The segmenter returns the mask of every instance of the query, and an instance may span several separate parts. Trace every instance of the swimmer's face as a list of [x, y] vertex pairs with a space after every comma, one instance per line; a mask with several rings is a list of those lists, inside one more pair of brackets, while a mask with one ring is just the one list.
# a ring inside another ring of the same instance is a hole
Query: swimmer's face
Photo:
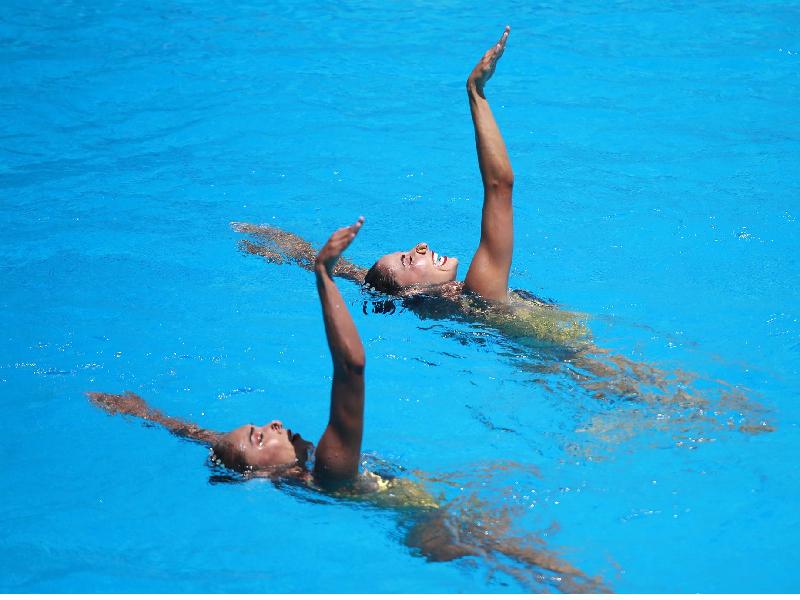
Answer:
[[389, 271], [397, 283], [403, 287], [418, 284], [430, 284], [445, 283], [456, 279], [458, 264], [458, 259], [437, 254], [431, 250], [425, 242], [418, 244], [409, 251], [403, 251], [385, 255], [377, 263], [381, 268]]
[[223, 444], [228, 443], [236, 449], [240, 466], [246, 466], [256, 468], [263, 468], [283, 465], [297, 461], [302, 465], [308, 460], [308, 454], [312, 444], [304, 439], [298, 434], [293, 434], [290, 429], [285, 429], [280, 421], [275, 420], [261, 427], [250, 424], [238, 428], [228, 433], [218, 441]]

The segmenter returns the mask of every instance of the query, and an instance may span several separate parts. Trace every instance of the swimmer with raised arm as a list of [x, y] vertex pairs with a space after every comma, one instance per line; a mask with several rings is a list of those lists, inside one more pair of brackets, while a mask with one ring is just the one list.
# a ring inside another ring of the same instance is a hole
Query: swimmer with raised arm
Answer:
[[[363, 429], [365, 356], [363, 346], [349, 310], [332, 278], [333, 269], [341, 254], [355, 238], [365, 220], [361, 217], [353, 225], [340, 229], [333, 234], [317, 255], [315, 270], [327, 339], [333, 362], [333, 370], [329, 422], [314, 453], [314, 445], [276, 420], [262, 426], [247, 424], [225, 434], [201, 428], [190, 422], [166, 416], [132, 393], [122, 396], [92, 392], [87, 394], [91, 401], [109, 412], [137, 416], [160, 424], [175, 434], [212, 445], [210, 456], [213, 463], [252, 476], [283, 476], [321, 485], [352, 480], [358, 476]], [[314, 465], [310, 471], [307, 466], [311, 461]]]
[[[484, 189], [480, 242], [464, 281], [457, 281], [458, 260], [435, 253], [423, 242], [410, 250], [385, 255], [369, 270], [342, 258], [336, 266], [332, 275], [358, 283], [365, 283], [396, 298], [364, 300], [364, 312], [393, 312], [398, 305], [424, 319], [459, 320], [488, 326], [525, 352], [532, 347], [536, 353], [530, 365], [524, 357], [521, 367], [538, 372], [540, 357], [545, 356], [546, 369], [566, 373], [570, 383], [575, 380], [596, 398], [636, 398], [663, 411], [670, 405], [683, 406], [694, 403], [701, 412], [697, 422], [708, 423], [716, 413], [704, 409], [710, 400], [707, 385], [697, 374], [646, 363], [594, 345], [589, 327], [589, 316], [541, 299], [528, 291], [507, 289], [513, 249], [513, 209], [511, 200], [514, 178], [506, 148], [483, 91], [504, 51], [509, 32], [507, 27], [499, 42], [484, 54], [467, 79], [467, 91], [475, 133], [477, 153]], [[248, 237], [237, 242], [242, 251], [278, 264], [293, 264], [313, 272], [316, 249], [307, 239], [273, 226], [232, 222], [232, 228]], [[715, 382], [722, 385], [721, 394], [730, 410], [746, 411], [754, 422], [763, 422], [767, 411], [733, 385]], [[446, 335], [461, 336], [460, 330], [454, 327]], [[773, 430], [771, 425], [765, 425], [765, 431]], [[472, 335], [463, 342], [475, 341]], [[659, 421], [666, 427], [671, 421]]]
[[[475, 135], [477, 155], [484, 191], [480, 240], [464, 281], [457, 281], [458, 258], [437, 254], [423, 241], [410, 250], [383, 255], [368, 271], [346, 260], [341, 261], [334, 272], [335, 276], [362, 283], [376, 291], [402, 297], [405, 306], [423, 317], [449, 317], [483, 321], [509, 334], [573, 349], [584, 347], [588, 331], [583, 322], [585, 315], [558, 309], [554, 304], [521, 289], [509, 294], [508, 286], [514, 243], [512, 194], [514, 175], [504, 142], [485, 95], [484, 90], [505, 50], [510, 28], [506, 27], [499, 41], [485, 53], [467, 78], [466, 86]], [[245, 252], [262, 256], [271, 262], [294, 263], [311, 271], [314, 247], [301, 237], [274, 227], [232, 223], [236, 230], [253, 236], [254, 241], [242, 240], [239, 245]], [[436, 298], [435, 306], [423, 304], [429, 298]]]
[[466, 85], [474, 128], [478, 161], [484, 189], [480, 242], [463, 283], [456, 280], [459, 262], [457, 258], [439, 255], [422, 242], [410, 250], [391, 253], [382, 257], [369, 269], [364, 281], [378, 291], [403, 295], [421, 292], [432, 286], [443, 285], [449, 294], [471, 292], [489, 300], [506, 301], [508, 294], [508, 281], [513, 255], [513, 217], [512, 194], [514, 176], [505, 145], [484, 92], [484, 87], [494, 73], [497, 63], [503, 54], [510, 30], [507, 26], [498, 43], [487, 51], [469, 76]]
[[[381, 292], [403, 296], [434, 291], [440, 296], [456, 296], [468, 291], [490, 300], [505, 301], [513, 252], [513, 209], [511, 200], [514, 176], [504, 142], [484, 93], [484, 87], [494, 73], [498, 61], [504, 52], [510, 30], [507, 26], [498, 43], [487, 51], [469, 75], [466, 85], [475, 132], [477, 154], [484, 190], [480, 242], [464, 281], [456, 281], [459, 259], [434, 253], [424, 241], [408, 251], [396, 252], [383, 256], [368, 270], [344, 260], [340, 262], [333, 275], [358, 282], [363, 282]], [[237, 231], [253, 235], [257, 242], [241, 241], [239, 246], [246, 252], [263, 256], [272, 262], [290, 262], [311, 270], [315, 251], [309, 242], [296, 235], [271, 226], [259, 226], [242, 223], [231, 223]]]
[[[467, 557], [481, 558], [534, 590], [546, 582], [565, 592], [607, 591], [600, 578], [589, 577], [544, 547], [542, 541], [511, 535], [510, 513], [506, 510], [496, 510], [477, 499], [469, 498], [447, 504], [421, 484], [409, 478], [359, 471], [364, 418], [364, 384], [365, 352], [353, 319], [333, 279], [333, 273], [342, 252], [350, 245], [362, 226], [362, 217], [357, 222], [334, 233], [317, 255], [314, 267], [326, 334], [333, 364], [329, 421], [317, 447], [276, 420], [262, 426], [247, 424], [225, 434], [204, 428], [180, 418], [167, 416], [131, 392], [122, 395], [88, 392], [90, 401], [109, 413], [134, 416], [162, 426], [175, 435], [211, 446], [208, 462], [216, 469], [224, 468], [240, 473], [245, 479], [260, 477], [308, 487], [320, 493], [367, 502], [381, 508], [396, 509], [400, 525], [407, 530], [406, 543], [434, 561], [447, 561]], [[514, 464], [509, 467], [520, 473], [529, 466]], [[490, 521], [494, 536], [484, 534]], [[214, 475], [217, 480], [230, 481], [235, 479]]]
[[[363, 428], [364, 404], [364, 378], [365, 356], [363, 346], [354, 322], [338, 288], [332, 278], [333, 270], [342, 253], [355, 238], [365, 219], [361, 216], [357, 222], [334, 233], [320, 251], [315, 262], [316, 279], [328, 344], [332, 355], [333, 369], [329, 423], [318, 444], [312, 475], [321, 482], [341, 482], [355, 479], [358, 474]], [[288, 429], [284, 429], [280, 421], [274, 421], [264, 426], [245, 425], [221, 437], [215, 444], [213, 449], [216, 455], [226, 466], [234, 468], [265, 469], [307, 464], [313, 445]]]
[[[334, 369], [329, 422], [314, 454], [313, 444], [275, 421], [260, 427], [248, 423], [226, 434], [201, 429], [196, 425], [164, 416], [135, 395], [117, 396], [90, 392], [90, 399], [110, 412], [136, 415], [162, 424], [176, 434], [211, 443], [214, 460], [232, 469], [266, 475], [279, 471], [303, 478], [307, 476], [322, 483], [354, 480], [358, 474], [364, 415], [364, 350], [353, 320], [333, 279], [333, 275], [352, 274], [349, 263], [337, 272], [337, 262], [360, 230], [364, 218], [334, 233], [311, 262], [309, 252], [310, 244], [288, 233], [281, 249], [306, 268], [313, 264]], [[491, 300], [505, 300], [513, 247], [511, 193], [513, 175], [503, 141], [483, 92], [504, 50], [509, 31], [507, 26], [498, 43], [486, 52], [468, 78], [467, 85], [485, 194], [481, 241], [463, 285], [471, 291]], [[396, 253], [382, 258], [373, 268], [399, 279], [402, 288], [455, 281], [457, 261], [428, 252], [426, 244], [419, 244], [412, 253]], [[305, 465], [313, 460], [313, 469], [309, 472]]]

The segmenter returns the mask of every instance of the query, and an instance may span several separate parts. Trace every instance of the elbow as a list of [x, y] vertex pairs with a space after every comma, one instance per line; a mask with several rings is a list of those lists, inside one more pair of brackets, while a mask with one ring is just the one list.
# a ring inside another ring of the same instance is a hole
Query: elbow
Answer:
[[356, 374], [363, 375], [365, 368], [365, 357], [362, 351], [362, 354], [353, 358], [352, 360], [348, 362], [348, 369], [352, 372]]
[[508, 169], [504, 172], [500, 178], [500, 185], [505, 188], [511, 190], [514, 184], [514, 175], [513, 171], [509, 165]]
[[489, 187], [495, 190], [505, 190], [510, 191], [513, 189], [514, 181], [514, 174], [510, 167], [508, 169], [498, 173], [488, 181]]
[[344, 361], [344, 368], [348, 373], [356, 375], [363, 375], [366, 361], [365, 354], [363, 346], [359, 344], [358, 348], [353, 349], [348, 355]]

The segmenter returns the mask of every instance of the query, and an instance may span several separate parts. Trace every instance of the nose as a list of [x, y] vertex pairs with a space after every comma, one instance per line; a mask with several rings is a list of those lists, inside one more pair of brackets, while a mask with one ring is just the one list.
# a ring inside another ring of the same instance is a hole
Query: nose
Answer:
[[418, 244], [415, 248], [415, 251], [419, 254], [424, 255], [428, 250], [428, 244], [423, 242]]
[[280, 431], [283, 427], [283, 425], [281, 421], [277, 420], [272, 420], [274, 421], [270, 422], [269, 427], [276, 431]]

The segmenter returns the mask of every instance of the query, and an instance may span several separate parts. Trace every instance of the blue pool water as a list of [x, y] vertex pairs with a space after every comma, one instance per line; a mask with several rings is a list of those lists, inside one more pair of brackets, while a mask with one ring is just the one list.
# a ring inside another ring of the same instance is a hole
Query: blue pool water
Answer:
[[[669, 398], [687, 388], [693, 400], [644, 401], [619, 393], [598, 398], [589, 385], [605, 385], [601, 376], [574, 377], [559, 354], [474, 323], [424, 319], [410, 310], [375, 314], [356, 285], [340, 284], [365, 343], [368, 361], [365, 454], [423, 478], [448, 477], [444, 492], [453, 506], [474, 497], [489, 511], [514, 510], [513, 528], [617, 592], [796, 592], [800, 363], [800, 120], [800, 7], [794, 2], [419, 2], [261, 3], [185, 2], [9, 2], [0, 15], [0, 396], [5, 426], [1, 447], [6, 471], [0, 523], [0, 592], [524, 592], [530, 589], [490, 560], [428, 561], [406, 545], [396, 512], [252, 481], [237, 485], [212, 484], [203, 448], [90, 406], [83, 391], [135, 392], [162, 410], [219, 430], [276, 418], [315, 441], [326, 424], [330, 368], [313, 277], [295, 266], [274, 264], [239, 252], [231, 221], [273, 224], [317, 242], [363, 213], [367, 224], [347, 254], [358, 265], [425, 239], [438, 251], [469, 261], [478, 236], [481, 190], [463, 81], [482, 53], [511, 25], [507, 50], [487, 91], [515, 169], [516, 244], [511, 283], [586, 313], [599, 349], [670, 372]], [[557, 591], [557, 583], [545, 577], [533, 591]]]

